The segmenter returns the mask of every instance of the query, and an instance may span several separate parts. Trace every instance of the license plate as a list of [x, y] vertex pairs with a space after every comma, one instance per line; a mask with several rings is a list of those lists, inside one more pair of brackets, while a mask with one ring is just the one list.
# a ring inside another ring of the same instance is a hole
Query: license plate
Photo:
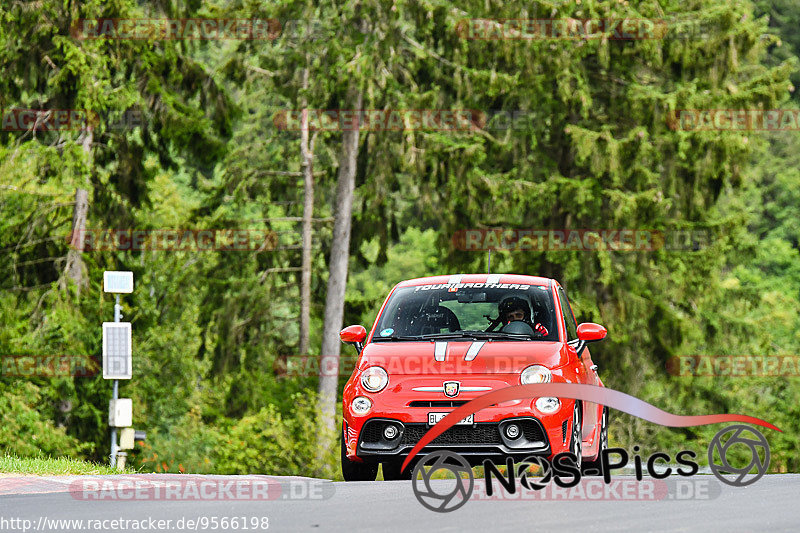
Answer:
[[[434, 425], [440, 421], [450, 413], [428, 413], [428, 425], [430, 426]], [[455, 424], [457, 425], [472, 425], [474, 421], [474, 415], [472, 414]]]

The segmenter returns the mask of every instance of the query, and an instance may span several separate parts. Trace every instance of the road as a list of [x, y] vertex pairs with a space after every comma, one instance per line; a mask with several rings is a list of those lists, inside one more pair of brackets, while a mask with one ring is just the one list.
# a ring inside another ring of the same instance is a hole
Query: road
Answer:
[[[490, 501], [470, 499], [464, 506], [446, 514], [426, 510], [414, 497], [410, 481], [339, 483], [303, 478], [271, 478], [270, 501], [254, 501], [247, 489], [237, 493], [236, 486], [266, 478], [255, 476], [183, 476], [181, 483], [234, 483], [226, 488], [223, 499], [199, 497], [196, 492], [180, 494], [181, 500], [150, 492], [133, 493], [131, 480], [171, 479], [155, 475], [53, 478], [39, 478], [39, 485], [14, 478], [0, 478], [0, 529], [4, 531], [38, 531], [137, 530], [212, 531], [213, 519], [228, 518], [227, 530], [258, 531], [268, 523], [268, 531], [406, 532], [411, 531], [693, 531], [711, 532], [800, 531], [800, 474], [767, 475], [748, 487], [729, 487], [718, 482], [712, 475], [676, 480], [685, 486], [669, 485], [669, 492], [647, 490], [642, 501], [635, 491], [626, 493], [625, 486], [638, 484], [632, 476], [614, 477], [621, 485], [610, 491], [591, 491], [551, 493], [548, 501]], [[127, 487], [128, 491], [107, 491], [104, 498], [97, 502], [97, 479]], [[53, 520], [83, 520], [82, 524], [57, 523]], [[482, 478], [476, 481], [476, 498], [484, 482]], [[239, 517], [234, 529], [229, 519]], [[208, 497], [214, 490], [200, 491]]]

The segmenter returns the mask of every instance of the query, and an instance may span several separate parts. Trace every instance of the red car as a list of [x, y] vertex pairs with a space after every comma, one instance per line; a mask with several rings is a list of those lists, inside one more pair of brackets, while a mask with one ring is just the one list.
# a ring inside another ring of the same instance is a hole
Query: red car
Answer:
[[[363, 326], [349, 326], [340, 332], [341, 341], [355, 345], [360, 357], [343, 393], [343, 436], [341, 457], [344, 480], [375, 480], [380, 462], [385, 480], [410, 478], [411, 467], [402, 473], [399, 466], [424, 433], [454, 408], [487, 392], [519, 384], [561, 382], [603, 385], [586, 344], [606, 337], [606, 329], [594, 323], [577, 325], [565, 291], [554, 279], [512, 274], [477, 274], [429, 277], [400, 282], [389, 294], [369, 335]], [[452, 450], [476, 465], [487, 459], [504, 464], [507, 456], [519, 460], [536, 454], [549, 458], [563, 451], [573, 451], [587, 474], [599, 472], [600, 450], [607, 447], [608, 411], [603, 406], [575, 400], [543, 397], [506, 402], [481, 410], [446, 431], [423, 449], [419, 456], [441, 449]]]

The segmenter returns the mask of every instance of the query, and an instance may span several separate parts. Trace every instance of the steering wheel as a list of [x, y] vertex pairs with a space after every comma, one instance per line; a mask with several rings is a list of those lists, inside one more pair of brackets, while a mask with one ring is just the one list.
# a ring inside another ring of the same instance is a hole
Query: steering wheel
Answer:
[[532, 336], [536, 334], [540, 336], [542, 334], [536, 331], [527, 323], [523, 321], [512, 321], [507, 324], [501, 328], [501, 331], [505, 333], [519, 334], [530, 335]]

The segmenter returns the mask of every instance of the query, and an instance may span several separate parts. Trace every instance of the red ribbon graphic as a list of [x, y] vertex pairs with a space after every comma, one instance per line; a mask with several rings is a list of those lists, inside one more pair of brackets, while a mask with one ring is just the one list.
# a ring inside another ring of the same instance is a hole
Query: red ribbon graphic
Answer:
[[403, 471], [421, 449], [459, 421], [489, 406], [513, 400], [541, 397], [552, 397], [576, 399], [604, 405], [659, 425], [671, 427], [686, 427], [722, 423], [741, 422], [754, 424], [781, 432], [779, 428], [761, 419], [746, 415], [726, 414], [686, 416], [669, 413], [630, 395], [611, 389], [593, 385], [566, 383], [549, 383], [521, 385], [509, 387], [484, 394], [455, 409], [427, 432], [411, 451], [401, 467]]

